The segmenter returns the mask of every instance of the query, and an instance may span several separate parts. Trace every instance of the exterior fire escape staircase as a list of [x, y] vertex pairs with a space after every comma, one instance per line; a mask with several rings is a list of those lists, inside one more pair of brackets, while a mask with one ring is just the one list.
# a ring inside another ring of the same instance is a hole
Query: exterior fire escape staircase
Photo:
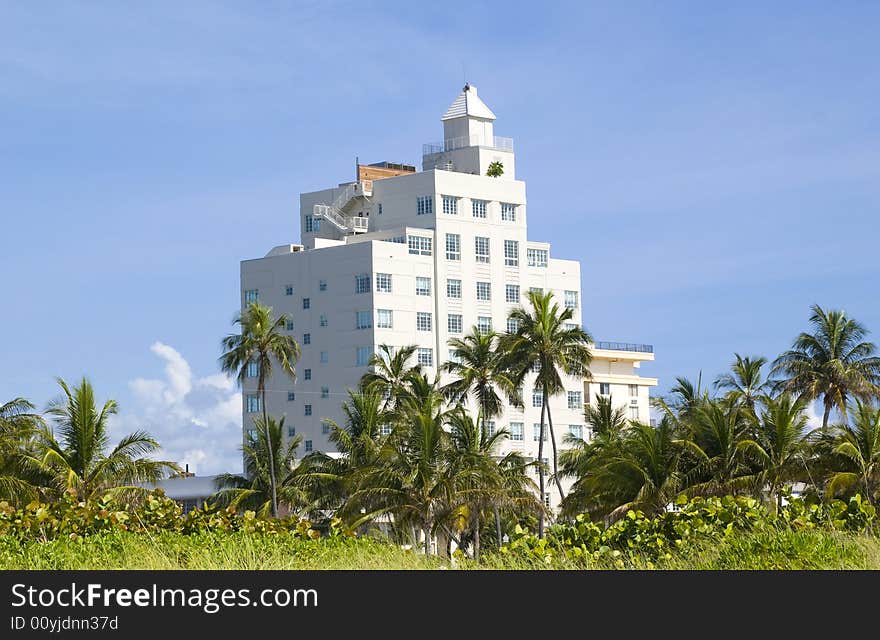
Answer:
[[349, 216], [344, 213], [345, 208], [357, 197], [372, 197], [372, 180], [364, 180], [346, 185], [330, 204], [315, 204], [313, 208], [313, 217], [322, 218], [329, 222], [340, 231], [346, 234], [356, 234], [368, 232], [368, 217]]

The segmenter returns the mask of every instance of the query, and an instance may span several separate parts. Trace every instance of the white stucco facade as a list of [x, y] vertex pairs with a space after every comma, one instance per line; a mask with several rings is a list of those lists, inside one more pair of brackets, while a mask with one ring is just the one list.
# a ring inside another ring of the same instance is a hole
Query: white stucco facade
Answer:
[[[580, 262], [553, 257], [549, 243], [528, 239], [525, 182], [516, 179], [512, 139], [494, 137], [494, 115], [468, 85], [443, 116], [444, 142], [424, 146], [423, 171], [369, 180], [360, 180], [300, 196], [301, 244], [276, 246], [265, 257], [241, 262], [241, 305], [256, 300], [293, 319], [288, 329], [302, 347], [295, 382], [277, 373], [267, 383], [267, 410], [272, 416], [286, 416], [286, 427], [304, 438], [304, 450], [330, 450], [326, 419], [343, 422], [341, 404], [366, 370], [366, 358], [381, 345], [418, 345], [421, 362], [431, 374], [449, 357], [448, 338], [464, 336], [474, 324], [505, 332], [508, 312], [522, 302], [530, 287], [553, 291], [559, 304], [574, 308], [573, 323], [583, 323]], [[658, 381], [638, 376], [639, 363], [654, 357], [645, 345], [597, 345], [591, 381], [571, 377], [566, 383], [568, 393], [552, 398], [551, 405], [558, 444], [571, 425], [588, 437], [583, 415], [583, 404], [603, 391], [641, 420], [649, 420], [649, 388]], [[536, 458], [538, 443], [532, 429], [540, 420], [540, 404], [533, 401], [531, 375], [524, 383], [524, 410], [510, 406], [493, 422], [513, 433], [504, 446]], [[247, 430], [257, 415], [256, 379], [247, 379], [244, 386], [243, 421]], [[496, 178], [485, 176], [488, 165], [495, 161], [503, 162], [504, 174]], [[551, 492], [551, 504], [555, 505], [559, 497]], [[551, 450], [547, 441], [544, 456]]]

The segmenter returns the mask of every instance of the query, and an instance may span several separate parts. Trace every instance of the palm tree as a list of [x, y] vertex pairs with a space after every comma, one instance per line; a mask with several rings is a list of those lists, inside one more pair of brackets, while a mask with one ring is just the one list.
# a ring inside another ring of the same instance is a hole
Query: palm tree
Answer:
[[[221, 507], [231, 506], [237, 510], [252, 510], [260, 517], [277, 516], [273, 502], [271, 477], [280, 478], [277, 491], [278, 504], [283, 505], [287, 511], [303, 508], [310, 504], [309, 498], [297, 482], [296, 452], [302, 441], [302, 437], [298, 435], [288, 440], [286, 448], [284, 444], [284, 417], [277, 421], [269, 416], [267, 425], [260, 424], [261, 417], [255, 420], [256, 429], [249, 431], [242, 449], [244, 456], [245, 474], [220, 474], [215, 480], [216, 492], [210, 499]], [[270, 463], [275, 465], [274, 474], [270, 473]], [[270, 439], [266, 439], [267, 432]]]
[[659, 397], [653, 403], [665, 413], [674, 413], [678, 419], [685, 419], [702, 403], [709, 400], [708, 392], [702, 388], [702, 375], [700, 371], [696, 384], [683, 377], [675, 377], [676, 383], [670, 390], [669, 396], [665, 399]]
[[[581, 378], [589, 376], [589, 367], [592, 357], [589, 345], [593, 340], [580, 326], [567, 326], [573, 317], [573, 310], [568, 308], [562, 309], [554, 301], [552, 292], [543, 293], [531, 291], [527, 294], [531, 309], [519, 307], [511, 311], [508, 317], [516, 323], [517, 331], [502, 337], [498, 348], [505, 354], [505, 364], [510, 371], [512, 379], [518, 387], [531, 369], [537, 371], [534, 384], [542, 393], [541, 420], [540, 424], [538, 458], [543, 460], [543, 445], [545, 438], [545, 421], [549, 428], [553, 454], [553, 474], [561, 499], [564, 495], [558, 472], [558, 464], [556, 443], [549, 403], [549, 398], [566, 390], [560, 373]], [[545, 481], [543, 468], [539, 466], [539, 489], [543, 500]], [[539, 536], [543, 536], [544, 521], [542, 513], [538, 522]]]
[[832, 474], [828, 487], [828, 494], [834, 495], [856, 487], [864, 493], [864, 498], [873, 504], [880, 490], [880, 409], [855, 400], [853, 410], [852, 425], [845, 424], [837, 426], [832, 433], [833, 441], [833, 453], [844, 462], [843, 469], [839, 469]]
[[410, 386], [422, 373], [422, 368], [420, 364], [410, 365], [410, 361], [416, 352], [417, 346], [411, 345], [397, 348], [384, 344], [379, 346], [379, 352], [372, 355], [369, 361], [370, 370], [361, 378], [361, 388], [368, 392], [379, 393], [385, 397], [385, 409], [392, 409], [398, 405], [404, 396], [408, 394]]
[[808, 421], [804, 401], [795, 399], [790, 394], [783, 394], [775, 398], [765, 398], [765, 407], [756, 421], [756, 438], [743, 441], [738, 445], [757, 463], [759, 471], [756, 476], [756, 483], [759, 489], [766, 490], [777, 511], [781, 508], [782, 490], [786, 484], [802, 476], [805, 472], [809, 449], [806, 432]]
[[472, 394], [478, 409], [477, 424], [483, 426], [485, 421], [503, 412], [503, 401], [498, 391], [515, 400], [522, 400], [517, 398], [517, 389], [504, 366], [502, 355], [497, 346], [498, 335], [493, 331], [481, 333], [475, 325], [470, 333], [462, 339], [454, 338], [448, 341], [455, 358], [444, 363], [440, 370], [454, 376], [453, 380], [443, 387], [443, 391], [452, 402], [465, 402]]
[[750, 485], [750, 469], [744, 450], [744, 442], [749, 439], [749, 423], [746, 412], [739, 406], [727, 401], [713, 399], [702, 403], [696, 407], [683, 424], [689, 432], [681, 442], [691, 456], [695, 458], [693, 466], [689, 468], [686, 478], [689, 494], [716, 495], [729, 492], [736, 493]]
[[[283, 314], [273, 320], [272, 309], [255, 302], [249, 304], [245, 312], [236, 316], [232, 323], [241, 326], [241, 333], [229, 335], [222, 340], [223, 353], [220, 358], [221, 368], [225, 373], [234, 375], [242, 386], [248, 376], [252, 367], [256, 367], [257, 386], [262, 414], [262, 420], [260, 424], [264, 430], [264, 437], [267, 442], [271, 440], [266, 401], [266, 380], [271, 377], [275, 360], [290, 379], [295, 379], [294, 365], [300, 354], [300, 349], [293, 337], [282, 333], [289, 318]], [[270, 446], [267, 451], [269, 458], [270, 488], [273, 518], [278, 516], [277, 483], [275, 474], [274, 452]]]
[[831, 410], [837, 408], [845, 417], [847, 402], [851, 397], [866, 402], [880, 393], [880, 358], [876, 354], [876, 344], [864, 340], [868, 333], [867, 329], [855, 320], [847, 317], [844, 311], [834, 310], [825, 311], [819, 305], [812, 305], [810, 319], [812, 333], [802, 332], [795, 340], [791, 349], [779, 356], [773, 364], [772, 373], [784, 376], [780, 384], [781, 389], [798, 395], [808, 401], [822, 397], [824, 408], [822, 430], [827, 430]]
[[107, 400], [99, 411], [91, 383], [84, 377], [79, 384], [71, 389], [64, 380], [57, 378], [64, 394], [62, 400], [51, 403], [47, 412], [54, 420], [54, 431], [44, 429], [39, 435], [39, 457], [31, 457], [30, 461], [51, 477], [53, 485], [59, 489], [73, 491], [79, 500], [85, 500], [108, 492], [120, 495], [142, 491], [138, 484], [154, 483], [169, 473], [181, 471], [174, 462], [154, 460], [146, 457], [160, 448], [159, 443], [144, 431], [136, 431], [124, 437], [107, 453], [110, 444], [108, 419], [119, 411], [115, 400]]
[[594, 436], [607, 433], [617, 433], [626, 426], [628, 421], [625, 414], [623, 407], [614, 408], [610, 396], [597, 396], [596, 405], [590, 404], [585, 407], [584, 414], [585, 421], [591, 429]]
[[43, 418], [34, 412], [35, 406], [23, 398], [16, 398], [0, 406], [0, 498], [16, 505], [23, 505], [38, 496], [41, 479], [37, 470], [27, 463], [27, 454], [33, 454], [34, 437], [44, 425]]
[[743, 357], [737, 353], [734, 361], [730, 367], [730, 372], [718, 376], [713, 385], [718, 389], [726, 391], [728, 396], [745, 405], [750, 411], [754, 412], [757, 400], [766, 393], [770, 385], [769, 381], [762, 377], [762, 368], [767, 363], [767, 359], [763, 357]]

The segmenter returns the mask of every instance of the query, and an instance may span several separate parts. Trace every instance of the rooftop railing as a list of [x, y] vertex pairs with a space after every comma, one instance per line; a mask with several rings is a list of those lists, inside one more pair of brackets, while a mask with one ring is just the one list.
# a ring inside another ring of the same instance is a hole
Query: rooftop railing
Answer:
[[598, 349], [635, 352], [642, 353], [654, 353], [654, 349], [653, 345], [647, 344], [615, 342], [604, 341], [597, 341], [594, 346]]
[[482, 136], [476, 135], [464, 136], [448, 139], [441, 142], [423, 144], [423, 155], [428, 155], [450, 151], [461, 148], [477, 146], [483, 146], [499, 150], [508, 151], [512, 152], [514, 149], [513, 139], [504, 137], [494, 136], [490, 145]]

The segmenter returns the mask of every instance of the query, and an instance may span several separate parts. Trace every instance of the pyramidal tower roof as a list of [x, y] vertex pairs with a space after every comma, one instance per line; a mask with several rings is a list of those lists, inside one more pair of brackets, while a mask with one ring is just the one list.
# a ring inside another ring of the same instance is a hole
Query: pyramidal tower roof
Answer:
[[474, 117], [492, 120], [496, 119], [495, 115], [483, 101], [477, 96], [477, 88], [471, 84], [466, 84], [461, 92], [443, 115], [441, 121], [448, 120], [465, 116]]

